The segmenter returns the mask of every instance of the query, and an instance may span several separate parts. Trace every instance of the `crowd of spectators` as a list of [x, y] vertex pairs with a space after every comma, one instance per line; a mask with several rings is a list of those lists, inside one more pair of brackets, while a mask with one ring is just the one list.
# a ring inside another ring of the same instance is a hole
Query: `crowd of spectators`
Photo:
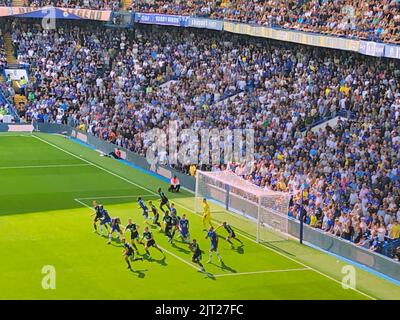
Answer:
[[[10, 92], [10, 87], [6, 80], [5, 82], [0, 82], [0, 123], [3, 122], [3, 119], [6, 114], [9, 114], [9, 106], [7, 100], [13, 92]], [[7, 61], [4, 46], [4, 41], [3, 37], [2, 30], [0, 30], [0, 72], [3, 72], [3, 68], [7, 67]]]
[[82, 9], [105, 10], [118, 10], [121, 8], [121, 4], [120, 0], [27, 0], [27, 5], [34, 7], [41, 7], [50, 6], [67, 8]]
[[[400, 219], [400, 65], [395, 61], [388, 61], [342, 52], [263, 41], [218, 33], [142, 26], [130, 31], [117, 31], [103, 28], [66, 25], [55, 30], [44, 30], [37, 26], [13, 23], [12, 34], [19, 62], [31, 64], [32, 79], [26, 88], [28, 102], [25, 115], [27, 119], [63, 123], [70, 119], [82, 130], [137, 153], [145, 155], [149, 142], [147, 132], [155, 127], [166, 130], [170, 120], [177, 120], [180, 128], [255, 128], [256, 158], [250, 172], [244, 172], [242, 164], [230, 164], [229, 169], [257, 185], [271, 190], [288, 191], [296, 194], [290, 206], [290, 215], [299, 220], [300, 208], [305, 207], [305, 221], [310, 225], [380, 253], [385, 242], [400, 237], [399, 223]], [[315, 132], [303, 130], [317, 120], [336, 115], [341, 110], [354, 116]], [[298, 189], [305, 189], [301, 206]], [[180, 164], [179, 169], [192, 172], [186, 164]], [[219, 170], [226, 168], [213, 167], [206, 169]]]
[[[133, 0], [130, 9], [135, 12], [143, 12], [184, 15], [222, 19], [231, 21], [265, 25], [266, 26], [320, 33], [344, 37], [396, 43], [400, 43], [400, 2], [396, 0], [287, 0], [211, 0]], [[121, 8], [121, 0], [28, 0], [26, 5], [38, 7], [50, 6], [86, 9], [100, 9], [117, 10]], [[10, 5], [9, 0], [5, 0], [3, 5]]]
[[0, 71], [6, 67], [7, 65], [7, 60], [4, 46], [4, 42], [3, 35], [0, 29]]
[[400, 43], [400, 32], [399, 28], [400, 20], [400, 3], [395, 0], [306, 0], [288, 0], [284, 1], [278, 0], [251, 0], [247, 1], [237, 0], [219, 0], [215, 1], [205, 0], [188, 1], [176, 0], [137, 0], [132, 3], [133, 12], [155, 12], [159, 13], [189, 15], [222, 19], [239, 22], [252, 23], [275, 27], [321, 33], [347, 37], [389, 42]]
[[12, 5], [12, 0], [0, 0], [0, 6], [7, 6], [7, 7]]

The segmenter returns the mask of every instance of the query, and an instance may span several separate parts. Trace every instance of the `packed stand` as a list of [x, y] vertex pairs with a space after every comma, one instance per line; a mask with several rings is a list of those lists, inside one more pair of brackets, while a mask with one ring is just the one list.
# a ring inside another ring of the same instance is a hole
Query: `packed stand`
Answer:
[[[142, 155], [146, 153], [149, 142], [145, 132], [155, 127], [166, 129], [170, 120], [178, 120], [180, 128], [245, 128], [251, 125], [256, 129], [256, 160], [250, 173], [243, 172], [243, 166], [232, 164], [228, 168], [259, 186], [272, 190], [289, 191], [295, 194], [290, 207], [290, 215], [299, 220], [302, 206], [298, 191], [302, 186], [305, 223], [379, 253], [384, 243], [399, 237], [400, 205], [400, 118], [400, 69], [397, 62], [391, 60], [382, 65], [381, 60], [328, 50], [267, 42], [260, 43], [253, 39], [225, 36], [198, 31], [143, 27], [124, 33], [109, 30], [67, 26], [51, 31], [15, 24], [12, 35], [20, 63], [31, 63], [34, 81], [27, 86], [28, 103], [25, 115], [38, 121], [62, 123], [72, 119], [79, 129]], [[343, 110], [354, 115], [354, 119], [339, 122], [337, 126], [316, 132], [303, 130], [320, 119], [332, 116]], [[193, 174], [193, 168], [181, 163], [179, 169]], [[214, 167], [205, 169], [222, 170]]]
[[7, 61], [6, 54], [4, 46], [4, 42], [3, 35], [0, 31], [0, 71], [4, 69], [7, 65]]
[[121, 4], [120, 0], [57, 0], [27, 0], [27, 5], [33, 7], [41, 7], [50, 6], [66, 8], [82, 9], [103, 10], [117, 10], [121, 8]]
[[6, 6], [8, 7], [12, 5], [12, 0], [0, 0], [0, 6]]
[[304, 1], [296, 0], [281, 1], [277, 0], [251, 0], [247, 1], [237, 0], [222, 0], [212, 1], [208, 0], [190, 1], [174, 0], [170, 1], [162, 0], [137, 0], [132, 3], [133, 12], [154, 12], [168, 14], [190, 15], [228, 20], [237, 22], [252, 23], [275, 27], [328, 34], [332, 35], [396, 43], [400, 42], [400, 32], [399, 28], [400, 20], [400, 3], [395, 0], [374, 0], [370, 1], [362, 0], [308, 0]]
[[[11, 98], [13, 93], [12, 91], [12, 87], [9, 82], [5, 79], [4, 79], [4, 75], [0, 75], [3, 79], [0, 83], [0, 123], [2, 122], [5, 115], [10, 113], [9, 111], [9, 104], [7, 100]], [[3, 35], [0, 31], [0, 72], [3, 73], [4, 68], [8, 67], [7, 66], [7, 60], [5, 51], [4, 46], [4, 42]]]

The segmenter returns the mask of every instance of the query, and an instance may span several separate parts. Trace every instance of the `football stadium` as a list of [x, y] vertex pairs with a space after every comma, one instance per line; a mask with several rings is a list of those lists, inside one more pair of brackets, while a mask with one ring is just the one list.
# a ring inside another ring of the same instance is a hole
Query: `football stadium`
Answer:
[[396, 1], [297, 0], [277, 1], [82, 0], [49, 1], [43, 0], [3, 0], [0, 4], [0, 218], [0, 300], [394, 300], [400, 300], [400, 4]]

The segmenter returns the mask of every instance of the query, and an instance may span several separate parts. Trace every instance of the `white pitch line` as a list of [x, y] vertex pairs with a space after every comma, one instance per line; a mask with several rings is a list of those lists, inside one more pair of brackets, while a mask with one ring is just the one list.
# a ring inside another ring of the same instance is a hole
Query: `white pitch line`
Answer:
[[153, 195], [138, 195], [120, 196], [107, 196], [93, 197], [77, 198], [75, 199], [82, 200], [100, 199], [117, 199], [121, 198], [121, 199], [125, 198], [129, 198], [142, 197], [142, 198], [147, 197], [154, 197], [155, 195], [151, 194]]
[[0, 138], [13, 137], [26, 137], [31, 138], [31, 136], [27, 134], [18, 134], [20, 135], [14, 134], [4, 134], [6, 135], [0, 134]]
[[182, 258], [178, 256], [166, 249], [162, 247], [157, 244], [157, 246], [161, 248], [161, 249], [177, 259], [191, 267], [197, 270], [200, 268], [194, 265]]
[[94, 211], [94, 208], [93, 208], [85, 203], [76, 198], [73, 200], [88, 208]]
[[51, 146], [63, 152], [83, 161], [92, 165], [103, 171], [104, 171], [132, 185], [134, 185], [142, 189], [147, 191], [152, 194], [157, 195], [155, 192], [145, 187], [135, 183], [130, 180], [123, 177], [107, 169], [79, 156], [64, 149], [52, 143], [37, 136], [33, 135], [31, 136]]
[[[90, 161], [76, 155], [62, 148], [39, 137], [32, 135], [34, 137], [49, 145], [74, 157], [83, 161], [91, 164], [103, 171], [104, 171], [132, 185], [134, 185], [155, 195], [158, 195], [155, 192], [128, 179], [125, 178], [115, 173]], [[305, 266], [303, 267], [308, 268], [332, 281], [341, 285], [342, 283], [338, 280], [324, 273], [301, 262], [282, 253], [277, 250], [270, 248], [261, 244], [247, 236], [239, 232], [236, 232], [250, 241], [262, 246], [262, 247], [288, 259], [295, 262], [300, 265]], [[377, 299], [355, 288], [350, 288], [354, 291], [372, 300], [376, 300]], [[195, 214], [196, 216], [201, 217], [193, 210], [183, 205], [182, 205], [175, 201], [177, 205]]]
[[57, 165], [41, 165], [23, 166], [14, 166], [4, 167], [0, 167], [0, 170], [19, 169], [25, 169], [44, 168], [55, 168], [74, 167], [78, 167], [91, 166], [91, 165], [86, 163], [84, 164], [75, 164]]
[[[161, 249], [177, 259], [191, 267], [197, 270], [199, 268], [189, 262], [178, 256], [166, 249], [158, 245]], [[78, 199], [74, 199], [75, 201], [88, 208], [94, 211], [94, 209], [90, 206], [86, 204]]]
[[296, 269], [290, 269], [272, 270], [268, 270], [249, 272], [233, 273], [221, 274], [217, 274], [213, 276], [215, 277], [221, 277], [232, 276], [251, 275], [257, 274], [274, 273], [290, 272], [301, 271], [313, 271], [309, 268], [298, 268]]
[[[212, 275], [215, 277], [231, 276], [240, 275], [255, 274], [259, 273], [280, 272], [292, 271], [311, 270], [308, 268], [302, 268], [298, 269], [294, 269], [276, 270], [270, 270], [262, 271], [250, 272], [236, 273], [226, 274]], [[198, 270], [198, 267], [182, 258], [176, 255], [163, 247], [159, 245], [158, 245], [160, 248], [172, 256], [186, 264], [191, 267], [197, 270]], [[84, 206], [94, 211], [94, 209], [90, 206], [80, 200], [95, 199], [91, 198], [75, 198], [74, 200]], [[96, 197], [94, 198], [96, 199], [107, 198], [127, 198], [127, 197], [131, 198], [133, 196], [113, 196], [111, 197]]]

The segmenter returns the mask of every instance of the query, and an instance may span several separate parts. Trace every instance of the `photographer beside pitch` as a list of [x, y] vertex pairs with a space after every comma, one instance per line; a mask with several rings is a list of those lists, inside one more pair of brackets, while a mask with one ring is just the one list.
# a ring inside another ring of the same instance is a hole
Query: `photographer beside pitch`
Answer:
[[168, 190], [170, 192], [174, 192], [178, 193], [180, 189], [180, 182], [176, 175], [172, 178], [171, 178], [170, 182], [170, 186]]

